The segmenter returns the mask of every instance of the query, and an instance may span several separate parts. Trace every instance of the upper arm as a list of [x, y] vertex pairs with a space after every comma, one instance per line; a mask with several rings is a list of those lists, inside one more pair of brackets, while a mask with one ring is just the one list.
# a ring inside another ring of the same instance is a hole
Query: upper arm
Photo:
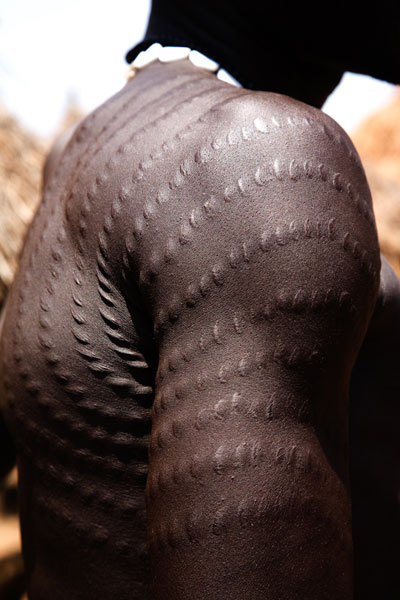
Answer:
[[[330, 511], [334, 513], [324, 534], [329, 552], [346, 556], [336, 531], [349, 536], [349, 518], [344, 528], [343, 521], [350, 508], [340, 480], [346, 480], [344, 419], [348, 378], [375, 302], [379, 268], [379, 255], [368, 187], [353, 148], [336, 125], [306, 106], [277, 97], [267, 101], [260, 95], [252, 95], [211, 114], [200, 136], [163, 163], [163, 181], [145, 209], [147, 216], [136, 219], [134, 235], [141, 247], [136, 263], [139, 286], [152, 316], [159, 352], [147, 488], [150, 541], [156, 568], [156, 598], [182, 598], [196, 588], [195, 598], [246, 598], [246, 585], [253, 586], [253, 598], [262, 598], [269, 589], [273, 598], [279, 575], [266, 566], [274, 564], [288, 570], [299, 543], [305, 549], [297, 564], [308, 584], [325, 562], [307, 562], [314, 552], [308, 545], [323, 545], [322, 538], [310, 541], [308, 532]], [[295, 536], [282, 525], [297, 502], [313, 496], [317, 507], [299, 517]], [[337, 561], [340, 591], [346, 597], [348, 557]], [[329, 484], [321, 487], [318, 477], [322, 471]], [[298, 484], [303, 491], [298, 501]]]

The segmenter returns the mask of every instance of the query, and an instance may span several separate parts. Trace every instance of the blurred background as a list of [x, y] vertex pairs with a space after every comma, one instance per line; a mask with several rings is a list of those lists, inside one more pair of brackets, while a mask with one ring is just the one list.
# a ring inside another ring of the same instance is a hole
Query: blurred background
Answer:
[[[110, 2], [97, 2], [93, 0], [35, 0], [2, 0], [0, 10], [0, 311], [13, 277], [26, 228], [31, 220], [40, 198], [41, 172], [44, 158], [55, 137], [120, 89], [125, 83], [126, 64], [123, 56], [144, 35], [151, 0], [114, 0]], [[364, 76], [346, 73], [338, 87], [322, 108], [341, 125], [351, 137], [362, 159], [371, 188], [382, 249], [400, 276], [400, 93], [398, 87]], [[22, 568], [19, 552], [20, 543], [16, 512], [16, 476], [15, 471], [6, 482], [0, 482], [0, 600], [13, 600], [21, 597], [23, 591]]]

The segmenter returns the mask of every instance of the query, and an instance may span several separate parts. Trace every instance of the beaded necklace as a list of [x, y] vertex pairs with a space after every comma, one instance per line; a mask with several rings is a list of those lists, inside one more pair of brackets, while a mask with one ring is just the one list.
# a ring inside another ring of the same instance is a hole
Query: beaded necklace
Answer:
[[188, 47], [170, 46], [163, 46], [159, 43], [154, 43], [146, 50], [139, 53], [129, 67], [127, 74], [127, 80], [134, 78], [138, 71], [144, 68], [149, 64], [157, 60], [163, 63], [171, 62], [179, 60], [188, 59], [195, 66], [206, 70], [215, 73], [217, 78], [229, 84], [241, 87], [241, 84], [224, 69], [220, 67], [218, 63], [196, 50], [192, 50]]

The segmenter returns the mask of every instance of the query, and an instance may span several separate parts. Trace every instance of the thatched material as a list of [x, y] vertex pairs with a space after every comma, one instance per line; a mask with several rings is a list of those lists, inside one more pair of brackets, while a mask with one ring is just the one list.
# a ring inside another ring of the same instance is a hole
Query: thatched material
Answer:
[[[379, 163], [375, 163], [364, 161], [365, 168], [372, 194], [381, 250], [397, 273], [400, 277], [400, 177], [394, 178], [385, 177], [385, 170]], [[400, 161], [397, 167], [400, 171]]]
[[353, 141], [362, 158], [371, 162], [379, 164], [386, 172], [388, 176], [391, 175], [398, 179], [400, 178], [400, 91], [391, 103], [369, 117], [362, 123], [352, 136]]
[[353, 141], [362, 159], [370, 186], [373, 198], [381, 249], [400, 276], [400, 92], [390, 104], [367, 119], [352, 136]]
[[[31, 221], [39, 202], [43, 167], [46, 155], [51, 143], [44, 143], [28, 132], [4, 109], [0, 107], [0, 310], [16, 270], [19, 255], [27, 227]], [[62, 133], [82, 118], [83, 114], [73, 98], [71, 98], [61, 125], [57, 134]]]
[[16, 270], [17, 262], [23, 239], [27, 226], [30, 222], [39, 200], [42, 167], [45, 154], [45, 146], [27, 133], [9, 113], [0, 108], [0, 307]]

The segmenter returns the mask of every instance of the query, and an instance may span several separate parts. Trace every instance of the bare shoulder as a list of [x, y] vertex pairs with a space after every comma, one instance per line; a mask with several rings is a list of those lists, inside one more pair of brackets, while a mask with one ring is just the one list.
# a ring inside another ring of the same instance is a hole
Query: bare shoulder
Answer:
[[196, 147], [195, 160], [202, 168], [199, 176], [203, 185], [212, 192], [216, 185], [224, 187], [225, 196], [254, 196], [254, 191], [263, 187], [268, 191], [265, 197], [278, 193], [290, 197], [306, 198], [310, 190], [320, 195], [320, 209], [332, 207], [332, 202], [338, 202], [339, 214], [341, 205], [353, 211], [368, 228], [375, 228], [370, 191], [360, 159], [349, 137], [335, 121], [319, 110], [283, 95], [263, 92], [243, 92], [214, 106], [205, 119], [206, 125], [191, 142]]
[[[332, 237], [335, 222], [347, 248], [349, 238], [355, 253], [368, 244], [374, 224], [370, 195], [361, 164], [350, 140], [338, 125], [320, 111], [282, 95], [236, 89], [208, 79], [194, 81], [195, 90], [176, 86], [162, 97], [162, 86], [170, 86], [169, 79], [148, 89], [138, 81], [94, 114], [93, 126], [86, 126], [88, 141], [79, 143], [77, 131], [70, 152], [79, 146], [79, 169], [71, 160], [77, 192], [67, 207], [69, 220], [78, 240], [83, 206], [89, 198], [92, 217], [88, 229], [94, 240], [90, 247], [96, 249], [106, 234], [112, 240], [107, 245], [117, 257], [115, 264], [127, 264], [143, 282], [151, 281], [165, 264], [172, 269], [179, 264], [180, 270], [193, 270], [195, 260], [208, 264], [212, 253], [219, 256], [229, 244], [236, 245], [238, 239], [252, 240], [255, 248], [263, 234], [273, 226], [289, 238], [295, 225], [309, 231], [311, 221], [316, 235], [322, 226]], [[352, 223], [357, 223], [357, 236], [349, 230]], [[150, 72], [144, 72], [145, 84], [150, 82]], [[207, 247], [201, 233], [207, 232]], [[202, 247], [193, 254], [197, 242]]]
[[281, 94], [269, 92], [241, 90], [241, 93], [234, 96], [227, 94], [226, 100], [215, 105], [213, 111], [223, 125], [234, 125], [243, 122], [251, 121], [258, 132], [268, 134], [275, 137], [279, 135], [291, 136], [296, 131], [301, 138], [319, 140], [322, 145], [324, 141], [328, 145], [337, 145], [342, 147], [346, 153], [357, 159], [357, 154], [349, 137], [337, 122], [320, 110], [297, 100]]
[[[203, 155], [205, 159], [213, 152], [220, 150], [225, 164], [229, 168], [239, 168], [242, 163], [248, 166], [255, 162], [261, 168], [260, 159], [264, 159], [263, 166], [265, 170], [267, 159], [270, 163], [268, 171], [282, 179], [298, 180], [304, 178], [308, 180], [317, 179], [328, 182], [338, 190], [347, 190], [350, 196], [353, 192], [352, 183], [359, 186], [367, 204], [371, 207], [371, 200], [365, 175], [359, 156], [346, 132], [332, 119], [320, 110], [283, 95], [265, 92], [250, 92], [243, 89], [243, 93], [216, 105], [212, 110], [208, 118], [210, 127], [207, 137], [198, 140], [203, 146]], [[218, 159], [215, 164], [220, 168]]]

